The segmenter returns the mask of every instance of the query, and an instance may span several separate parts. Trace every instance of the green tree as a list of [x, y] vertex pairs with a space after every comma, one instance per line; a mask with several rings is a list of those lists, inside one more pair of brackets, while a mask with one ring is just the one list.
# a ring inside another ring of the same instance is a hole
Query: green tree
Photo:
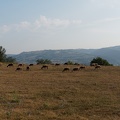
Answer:
[[45, 59], [40, 59], [36, 60], [37, 64], [52, 64], [51, 60]]
[[5, 47], [4, 49], [1, 45], [0, 47], [0, 62], [5, 62], [6, 56], [5, 52], [6, 53]]
[[100, 57], [96, 57], [98, 58], [93, 58], [93, 59], [90, 63], [91, 66], [93, 64], [91, 63], [96, 63], [100, 65], [111, 66], [113, 65], [111, 64], [106, 60]]
[[0, 62], [12, 62], [12, 63], [16, 62], [16, 59], [11, 57], [7, 57], [6, 53], [5, 55], [6, 52], [5, 47], [4, 49], [1, 45], [0, 47]]

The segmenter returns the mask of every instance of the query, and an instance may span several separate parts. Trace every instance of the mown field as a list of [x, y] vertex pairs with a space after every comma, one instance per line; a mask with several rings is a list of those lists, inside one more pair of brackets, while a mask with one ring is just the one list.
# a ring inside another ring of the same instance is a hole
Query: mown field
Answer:
[[[22, 66], [22, 71], [15, 71], [17, 65], [14, 65], [14, 67], [5, 67], [8, 65], [3, 63], [0, 67], [0, 119], [5, 120], [9, 119], [10, 120], [119, 120], [120, 118], [120, 67], [103, 67], [100, 69], [94, 70], [94, 67], [87, 66], [85, 70], [76, 71], [72, 72], [70, 71], [62, 72], [63, 68], [67, 66], [64, 65], [59, 66], [49, 65], [48, 69], [41, 70], [41, 65], [35, 65], [30, 67], [30, 71], [25, 71], [26, 65]], [[72, 70], [75, 66], [68, 66]]]

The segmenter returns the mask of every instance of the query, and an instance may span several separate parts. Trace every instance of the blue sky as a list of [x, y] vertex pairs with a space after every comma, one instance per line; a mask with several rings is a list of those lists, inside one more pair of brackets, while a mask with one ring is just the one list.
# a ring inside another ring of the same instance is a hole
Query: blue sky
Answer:
[[0, 46], [3, 46], [6, 50], [6, 54], [16, 54], [20, 53], [24, 51], [30, 51], [54, 49], [70, 49], [87, 48], [85, 49], [94, 48], [101, 48], [111, 46], [115, 46], [120, 45], [120, 0], [0, 0]]

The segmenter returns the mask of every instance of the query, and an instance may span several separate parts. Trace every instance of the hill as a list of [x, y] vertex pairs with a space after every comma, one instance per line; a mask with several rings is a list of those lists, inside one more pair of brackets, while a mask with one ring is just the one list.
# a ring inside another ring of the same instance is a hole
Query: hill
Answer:
[[70, 60], [70, 61], [79, 63], [89, 65], [90, 62], [93, 58], [98, 57], [103, 57], [101, 58], [105, 59], [110, 63], [114, 65], [120, 65], [120, 46], [115, 46], [113, 47], [109, 47], [98, 49], [74, 49], [58, 50], [43, 50], [37, 51], [23, 52], [19, 54], [11, 56], [15, 58], [16, 58], [17, 61], [23, 63], [35, 63], [37, 59], [48, 59], [50, 60], [54, 63], [62, 63], [66, 62]]

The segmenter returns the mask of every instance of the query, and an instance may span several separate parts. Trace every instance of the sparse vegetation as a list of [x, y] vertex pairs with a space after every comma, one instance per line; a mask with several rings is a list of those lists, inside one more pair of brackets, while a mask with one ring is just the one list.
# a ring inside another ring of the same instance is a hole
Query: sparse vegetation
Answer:
[[[102, 68], [94, 71], [94, 67], [87, 66], [84, 71], [80, 71], [72, 72], [70, 71], [66, 72], [62, 72], [64, 65], [60, 65], [58, 68], [53, 65], [48, 65], [49, 69], [45, 70], [41, 70], [42, 65], [36, 65], [32, 66], [30, 71], [25, 71], [26, 67], [22, 65], [22, 71], [15, 71], [17, 64], [12, 67], [6, 67], [6, 64], [2, 64], [0, 67], [0, 107], [0, 117], [2, 120], [6, 119], [13, 120], [18, 120], [22, 119], [27, 120], [56, 120], [96, 120], [120, 120], [120, 99], [119, 95], [120, 91], [120, 77], [119, 70], [120, 72], [120, 67], [108, 66], [102, 66]], [[71, 71], [75, 66], [73, 65], [67, 65]]]
[[10, 63], [17, 63], [16, 59], [12, 57], [6, 57], [5, 62]]
[[72, 65], [75, 64], [71, 61], [67, 61], [66, 64], [68, 65]]
[[45, 59], [40, 59], [36, 60], [37, 64], [52, 64], [51, 60]]

